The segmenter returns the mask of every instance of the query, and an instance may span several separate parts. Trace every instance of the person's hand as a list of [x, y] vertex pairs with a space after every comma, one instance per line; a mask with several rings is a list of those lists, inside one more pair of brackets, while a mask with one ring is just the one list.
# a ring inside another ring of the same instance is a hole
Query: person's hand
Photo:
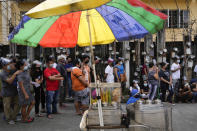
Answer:
[[62, 77], [60, 77], [60, 80], [64, 80], [64, 78]]
[[21, 73], [22, 71], [23, 70], [19, 70], [17, 71], [13, 74], [17, 75]]
[[172, 82], [169, 82], [169, 85], [172, 86]]
[[26, 101], [27, 100], [29, 99], [29, 95], [27, 93], [25, 96]]

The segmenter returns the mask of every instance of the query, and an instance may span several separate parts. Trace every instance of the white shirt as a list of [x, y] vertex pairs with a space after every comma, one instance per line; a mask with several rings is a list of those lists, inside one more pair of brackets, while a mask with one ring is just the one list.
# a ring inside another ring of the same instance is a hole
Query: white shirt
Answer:
[[[180, 79], [180, 70], [175, 71], [177, 72], [172, 72], [172, 79]], [[179, 64], [173, 63], [171, 67], [171, 71], [174, 70], [178, 69], [180, 66]]]
[[197, 73], [197, 65], [195, 65], [194, 72]]
[[107, 75], [106, 82], [109, 83], [113, 83], [114, 81], [113, 69], [114, 68], [108, 65], [105, 70], [105, 72]]

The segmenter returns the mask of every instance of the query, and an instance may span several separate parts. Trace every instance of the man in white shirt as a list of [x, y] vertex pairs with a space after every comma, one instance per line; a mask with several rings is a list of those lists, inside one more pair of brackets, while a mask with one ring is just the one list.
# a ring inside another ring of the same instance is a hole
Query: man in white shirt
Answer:
[[[176, 58], [175, 57], [174, 62], [171, 67], [172, 77], [172, 82], [174, 89], [175, 92], [175, 86], [176, 88], [175, 84], [176, 86], [177, 82], [179, 82], [180, 78], [180, 71], [181, 67], [179, 63], [180, 63], [180, 60]], [[175, 93], [176, 95], [176, 92]]]
[[113, 63], [113, 59], [109, 58], [108, 61], [108, 65], [105, 70], [105, 74], [106, 82], [109, 83], [114, 83], [114, 76]]

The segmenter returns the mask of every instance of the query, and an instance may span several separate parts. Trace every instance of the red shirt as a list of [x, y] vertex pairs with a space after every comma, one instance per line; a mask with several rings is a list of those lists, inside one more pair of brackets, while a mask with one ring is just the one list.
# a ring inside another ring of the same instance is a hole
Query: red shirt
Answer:
[[44, 76], [46, 79], [46, 90], [49, 91], [54, 91], [58, 90], [59, 85], [59, 81], [57, 80], [50, 80], [49, 77], [52, 76], [60, 74], [55, 68], [46, 68], [44, 71]]

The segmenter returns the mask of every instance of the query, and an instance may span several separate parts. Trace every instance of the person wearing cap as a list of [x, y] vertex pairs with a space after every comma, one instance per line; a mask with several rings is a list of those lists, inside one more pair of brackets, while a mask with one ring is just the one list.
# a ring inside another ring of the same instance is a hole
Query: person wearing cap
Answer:
[[193, 94], [190, 87], [189, 83], [186, 83], [183, 85], [184, 86], [178, 89], [177, 97], [176, 101], [179, 102], [179, 101], [187, 103], [192, 102]]
[[[71, 71], [72, 88], [74, 92], [74, 102], [76, 113], [77, 115], [81, 115], [87, 108], [88, 110], [89, 100], [89, 91], [87, 87], [89, 86], [89, 82], [85, 79], [85, 74], [82, 72], [81, 67], [81, 61], [79, 59], [75, 59], [77, 60], [74, 60], [73, 64], [74, 66]], [[81, 113], [80, 109], [81, 107], [82, 111]]]
[[41, 69], [41, 62], [40, 62], [36, 60], [37, 61], [34, 61], [31, 67], [31, 69], [30, 74], [32, 79], [35, 95], [35, 116], [40, 117], [44, 116], [41, 114], [40, 113], [40, 103], [41, 101], [41, 105], [42, 109], [41, 112], [44, 112], [45, 110], [45, 93], [43, 87], [43, 73]]
[[176, 96], [177, 92], [177, 87], [178, 89], [177, 85], [181, 82], [179, 82], [180, 78], [180, 73], [181, 67], [179, 63], [180, 63], [180, 60], [175, 57], [174, 60], [173, 64], [171, 65], [172, 79], [173, 89]]
[[165, 62], [161, 63], [161, 70], [159, 72], [159, 76], [161, 81], [160, 82], [160, 86], [162, 95], [161, 98], [162, 102], [166, 102], [166, 91], [170, 92], [169, 93], [169, 95], [167, 97], [167, 101], [171, 103], [172, 103], [172, 99], [173, 93], [171, 85], [172, 87], [172, 75], [171, 77], [170, 72], [166, 70], [166, 69], [169, 64], [167, 63], [163, 63]]
[[62, 55], [61, 55], [57, 57], [58, 64], [57, 64], [56, 68], [64, 79], [65, 80], [62, 80], [59, 86], [59, 104], [60, 108], [62, 108], [66, 107], [63, 103], [65, 99], [66, 91], [66, 86], [67, 72], [64, 66], [65, 66], [64, 64], [66, 60], [64, 56]]
[[105, 69], [105, 74], [106, 82], [109, 83], [114, 83], [114, 73], [113, 64], [113, 60], [114, 59], [110, 58], [108, 60], [108, 65]]
[[[10, 60], [5, 58], [4, 59], [0, 59], [0, 63], [2, 68], [2, 72], [0, 72], [0, 76], [2, 87], [1, 94], [3, 98], [4, 111], [6, 120], [8, 121], [8, 124], [15, 124], [16, 117], [20, 109], [19, 105], [18, 96], [17, 87], [14, 83], [18, 74], [22, 72], [19, 70], [13, 73], [13, 65], [11, 65]], [[11, 108], [11, 105], [13, 105], [13, 108]]]

